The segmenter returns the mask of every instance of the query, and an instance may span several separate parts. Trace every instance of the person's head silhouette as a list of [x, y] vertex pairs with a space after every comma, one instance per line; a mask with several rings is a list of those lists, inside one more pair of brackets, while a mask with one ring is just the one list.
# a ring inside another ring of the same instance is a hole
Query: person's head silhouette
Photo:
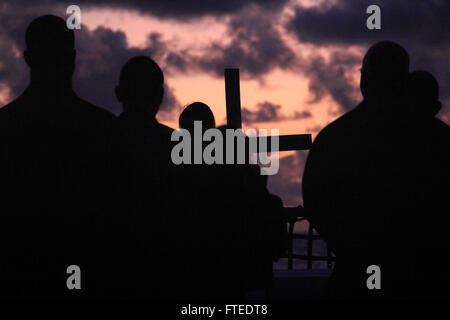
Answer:
[[408, 90], [409, 102], [413, 116], [420, 118], [428, 118], [436, 116], [439, 112], [441, 108], [441, 103], [439, 100], [439, 86], [437, 80], [431, 73], [424, 71], [413, 71], [408, 78]]
[[24, 52], [24, 58], [31, 71], [31, 82], [44, 84], [49, 83], [55, 83], [59, 85], [71, 85], [71, 80], [75, 66], [75, 60], [76, 52], [74, 46], [74, 31], [67, 28], [66, 23], [63, 19], [52, 15], [44, 15], [33, 20], [27, 28], [25, 37], [26, 43], [26, 49]]
[[365, 100], [382, 100], [396, 98], [400, 97], [404, 94], [407, 78], [409, 71], [409, 56], [406, 50], [396, 43], [388, 41], [382, 41], [371, 46], [365, 55], [363, 60], [361, 72], [360, 88]]
[[154, 117], [156, 114], [162, 102], [164, 93], [164, 78], [163, 73], [159, 66], [149, 57], [145, 56], [136, 56], [127, 61], [120, 72], [119, 83], [116, 89], [116, 95], [118, 99], [123, 105], [124, 111], [148, 115]]
[[194, 121], [202, 121], [202, 127], [203, 131], [208, 129], [215, 128], [215, 119], [213, 114], [210, 108], [206, 104], [199, 102], [194, 102], [186, 107], [181, 114], [179, 118], [179, 124], [180, 128], [185, 129], [193, 133], [194, 127]]

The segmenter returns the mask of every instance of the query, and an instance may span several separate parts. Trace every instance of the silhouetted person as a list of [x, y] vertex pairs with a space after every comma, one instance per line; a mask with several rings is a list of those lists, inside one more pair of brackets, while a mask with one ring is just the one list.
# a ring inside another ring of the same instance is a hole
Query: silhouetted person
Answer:
[[[417, 293], [416, 295], [423, 298], [442, 298], [450, 296], [450, 280], [447, 274], [450, 267], [450, 237], [448, 231], [450, 227], [449, 206], [448, 197], [450, 193], [450, 130], [449, 126], [436, 117], [441, 108], [441, 103], [439, 99], [439, 86], [437, 81], [431, 73], [424, 71], [415, 71], [409, 74], [408, 85], [408, 100], [411, 111], [411, 133], [413, 143], [411, 147], [411, 161], [416, 165], [414, 175], [415, 179], [420, 187], [420, 193], [415, 202], [419, 216], [417, 227], [421, 234], [420, 239], [415, 246], [416, 250], [414, 259], [411, 259], [414, 269], [414, 280]], [[436, 257], [435, 262], [425, 257]]]
[[206, 104], [199, 102], [194, 102], [186, 107], [181, 114], [179, 118], [179, 124], [180, 128], [186, 129], [192, 133], [194, 132], [194, 125], [193, 127], [195, 121], [202, 121], [202, 129], [205, 131], [211, 128], [215, 128], [215, 119], [213, 114], [210, 108]]
[[439, 95], [439, 88], [437, 80], [431, 73], [424, 71], [414, 71], [409, 74], [408, 81], [408, 103], [411, 109], [411, 114], [419, 120], [432, 119], [438, 114], [441, 109], [442, 105], [438, 99]]
[[[1, 295], [10, 298], [47, 298], [92, 297], [99, 293], [98, 272], [104, 268], [99, 259], [101, 233], [100, 229], [107, 190], [105, 181], [107, 173], [103, 170], [107, 157], [107, 141], [111, 126], [115, 118], [112, 114], [81, 99], [72, 91], [72, 77], [75, 66], [74, 32], [68, 29], [64, 20], [56, 16], [46, 15], [33, 20], [26, 30], [26, 48], [24, 58], [30, 69], [30, 82], [24, 93], [11, 103], [0, 109], [0, 141], [2, 152], [0, 159], [0, 196], [2, 200], [0, 230], [2, 258], [0, 263]], [[66, 271], [69, 265], [78, 265], [81, 269], [81, 290], [69, 290], [65, 284], [69, 275]]]
[[177, 291], [174, 287], [174, 259], [177, 254], [174, 238], [177, 232], [176, 227], [181, 226], [174, 216], [177, 206], [175, 184], [173, 180], [171, 153], [172, 148], [171, 137], [173, 130], [157, 121], [156, 116], [164, 97], [164, 76], [160, 68], [150, 57], [136, 56], [127, 61], [120, 72], [119, 82], [116, 88], [116, 96], [123, 106], [123, 111], [118, 118], [118, 124], [115, 135], [117, 180], [116, 185], [122, 199], [122, 215], [118, 215], [118, 229], [122, 234], [117, 244], [119, 248], [116, 263], [123, 264], [122, 283], [124, 292], [130, 292], [131, 296], [164, 298]]
[[[420, 190], [415, 180], [410, 151], [411, 137], [408, 133], [408, 109], [405, 98], [409, 64], [408, 53], [400, 46], [392, 42], [379, 42], [369, 49], [363, 59], [360, 86], [364, 99], [358, 106], [324, 128], [315, 139], [307, 161], [303, 179], [303, 191], [306, 214], [315, 228], [324, 238], [337, 257], [336, 266], [330, 281], [330, 294], [336, 298], [406, 297], [414, 285], [411, 275], [412, 269], [408, 262], [414, 250], [412, 243], [417, 209], [414, 203]], [[366, 281], [369, 276], [366, 272], [369, 265], [378, 265], [381, 269], [381, 290], [367, 290]]]
[[[264, 289], [268, 287], [272, 276], [272, 261], [278, 257], [277, 246], [283, 232], [282, 213], [282, 204], [280, 199], [269, 194], [257, 166], [251, 166], [247, 163], [241, 164], [227, 164], [220, 162], [211, 164], [186, 164], [178, 167], [179, 184], [184, 192], [180, 196], [183, 207], [179, 209], [187, 219], [183, 220], [189, 233], [185, 233], [183, 241], [189, 254], [184, 257], [183, 263], [190, 271], [184, 276], [181, 296], [202, 299], [243, 298], [247, 290]], [[194, 140], [194, 121], [202, 121], [202, 135], [206, 130], [214, 128], [214, 116], [209, 107], [201, 103], [193, 103], [185, 108], [179, 119], [180, 127], [191, 132], [191, 144]], [[226, 159], [225, 127], [221, 127], [223, 142], [223, 159]], [[209, 142], [204, 142], [203, 147], [209, 146]]]
[[[185, 263], [189, 266], [183, 276], [183, 297], [194, 297], [200, 299], [212, 299], [232, 296], [236, 289], [234, 284], [229, 280], [233, 271], [228, 268], [230, 257], [225, 248], [226, 237], [224, 235], [222, 225], [224, 211], [216, 206], [222, 197], [219, 193], [218, 165], [209, 165], [203, 162], [199, 164], [194, 164], [197, 157], [194, 152], [201, 152], [200, 156], [203, 158], [203, 152], [208, 143], [201, 139], [202, 143], [201, 149], [197, 149], [195, 134], [204, 134], [206, 130], [215, 128], [215, 118], [209, 106], [200, 102], [194, 102], [185, 107], [179, 117], [179, 123], [180, 129], [188, 130], [191, 138], [191, 164], [182, 164], [177, 168], [180, 188], [184, 190], [182, 195], [183, 203], [181, 210], [186, 218], [185, 223], [190, 232], [189, 234], [184, 234], [185, 247], [189, 254], [184, 257]], [[201, 121], [201, 130], [194, 130], [194, 122], [198, 125]]]
[[[223, 216], [227, 217], [226, 221], [220, 223], [226, 239], [225, 246], [227, 248], [229, 257], [228, 261], [229, 277], [228, 283], [234, 283], [237, 289], [242, 290], [241, 295], [249, 291], [270, 289], [273, 276], [272, 263], [278, 259], [285, 251], [286, 224], [283, 218], [283, 205], [280, 198], [269, 193], [267, 186], [267, 176], [262, 176], [258, 165], [250, 164], [247, 154], [244, 164], [238, 164], [237, 159], [238, 148], [235, 147], [234, 164], [227, 164], [218, 166], [217, 186], [216, 191], [220, 198], [218, 202], [222, 204]], [[227, 127], [222, 125], [219, 129], [225, 140]], [[225, 160], [227, 157], [227, 149], [224, 144], [223, 154]], [[246, 138], [246, 153], [248, 152], [248, 142]], [[236, 261], [241, 261], [237, 265]], [[237, 294], [238, 290], [233, 293]]]
[[119, 118], [121, 124], [129, 130], [132, 124], [139, 125], [133, 133], [137, 135], [142, 139], [138, 131], [146, 128], [153, 129], [150, 135], [154, 138], [154, 142], [158, 144], [167, 151], [167, 149], [173, 129], [159, 123], [156, 119], [156, 115], [163, 100], [164, 92], [164, 77], [162, 72], [158, 65], [149, 57], [141, 56], [136, 56], [128, 61], [123, 67], [120, 73], [119, 83], [116, 89], [116, 93], [117, 99], [123, 104], [123, 111]]
[[[196, 133], [201, 135], [200, 139], [202, 140], [203, 134], [209, 129], [215, 128], [215, 119], [213, 114], [209, 106], [201, 102], [195, 102], [186, 106], [180, 115], [178, 120], [180, 129], [184, 129], [189, 131], [191, 138], [191, 163], [194, 163], [195, 159], [194, 160], [195, 144], [194, 142], [195, 138], [195, 134], [194, 126], [196, 122], [200, 132]], [[202, 142], [202, 156], [204, 149], [209, 142], [205, 141], [207, 142]], [[185, 170], [196, 170], [190, 166], [183, 169]], [[205, 172], [205, 170], [200, 169], [201, 172]]]
[[[204, 134], [206, 130], [215, 128], [215, 118], [209, 106], [200, 102], [196, 102], [187, 106], [180, 115], [179, 120], [180, 129], [188, 130], [191, 137], [191, 164], [183, 164], [177, 167], [180, 188], [184, 191], [180, 196], [183, 206], [179, 209], [183, 213], [185, 226], [190, 232], [184, 234], [185, 239], [179, 239], [185, 243], [185, 249], [189, 254], [184, 257], [184, 264], [189, 267], [183, 269], [182, 281], [183, 285], [181, 296], [185, 298], [190, 297], [201, 299], [209, 299], [241, 297], [243, 289], [235, 268], [237, 259], [233, 251], [233, 243], [230, 239], [230, 235], [235, 233], [236, 222], [234, 218], [235, 211], [229, 209], [229, 203], [223, 204], [226, 198], [221, 187], [220, 164], [193, 163], [197, 157], [194, 152], [201, 152], [200, 156], [203, 158], [203, 152], [209, 143], [203, 141], [201, 149], [197, 149], [195, 134]], [[194, 124], [201, 122], [201, 130], [194, 130]], [[229, 190], [228, 194], [234, 194], [233, 190]]]

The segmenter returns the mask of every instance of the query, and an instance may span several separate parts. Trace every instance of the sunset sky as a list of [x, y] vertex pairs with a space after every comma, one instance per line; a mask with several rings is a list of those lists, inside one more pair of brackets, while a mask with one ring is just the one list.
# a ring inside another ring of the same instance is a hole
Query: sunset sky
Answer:
[[[201, 101], [211, 106], [218, 125], [225, 123], [225, 98], [223, 69], [227, 67], [240, 67], [242, 114], [245, 128], [277, 128], [281, 134], [312, 133], [313, 137], [327, 124], [355, 106], [361, 99], [359, 88], [359, 71], [363, 55], [369, 46], [379, 40], [392, 40], [398, 42], [408, 50], [411, 61], [410, 70], [422, 69], [432, 72], [440, 83], [440, 98], [444, 106], [439, 116], [445, 122], [450, 123], [450, 69], [448, 60], [450, 53], [450, 0], [349, 1], [279, 0], [247, 1], [239, 0], [217, 1], [200, 0], [130, 1], [0, 1], [0, 107], [17, 97], [28, 84], [28, 71], [21, 54], [24, 48], [24, 31], [31, 20], [39, 15], [51, 13], [66, 18], [66, 7], [74, 3], [81, 8], [82, 30], [76, 30], [77, 65], [73, 86], [79, 95], [89, 101], [119, 114], [120, 106], [113, 95], [120, 69], [127, 60], [136, 55], [150, 55], [164, 70], [166, 82], [166, 97], [158, 118], [167, 125], [177, 128], [177, 119], [183, 107], [190, 102]], [[270, 190], [283, 198], [285, 205], [290, 206], [301, 203], [301, 176], [307, 152], [292, 152], [282, 155], [280, 172], [269, 179]], [[375, 3], [381, 7], [381, 30], [367, 30], [366, 25], [366, 7]]]

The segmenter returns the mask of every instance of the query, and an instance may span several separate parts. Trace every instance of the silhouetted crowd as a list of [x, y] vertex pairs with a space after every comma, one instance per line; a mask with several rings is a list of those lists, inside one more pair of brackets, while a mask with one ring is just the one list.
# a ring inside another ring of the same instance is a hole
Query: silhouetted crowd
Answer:
[[[171, 158], [173, 130], [157, 121], [156, 115], [164, 97], [164, 74], [150, 57], [132, 57], [122, 68], [115, 93], [124, 110], [118, 117], [79, 98], [71, 88], [76, 56], [74, 34], [61, 18], [48, 15], [33, 20], [26, 31], [24, 58], [30, 69], [30, 82], [23, 94], [0, 110], [0, 297], [47, 299], [124, 298], [193, 299], [244, 298], [248, 291], [269, 289], [273, 278], [272, 263], [285, 253], [287, 237], [282, 200], [267, 191], [267, 180], [254, 164], [174, 164]], [[310, 152], [303, 179], [305, 214], [336, 255], [336, 267], [330, 281], [328, 297], [338, 298], [443, 296], [449, 291], [449, 166], [450, 160], [449, 127], [434, 116], [439, 112], [438, 84], [432, 75], [423, 71], [409, 72], [408, 52], [393, 42], [380, 42], [371, 47], [364, 58], [361, 73], [361, 89], [364, 99], [357, 107], [323, 129], [317, 137]], [[194, 121], [202, 121], [202, 130], [216, 127], [214, 116], [207, 104], [196, 102], [186, 107], [179, 118], [179, 126], [193, 133]], [[366, 270], [368, 265], [379, 265], [382, 272], [382, 290], [366, 290]], [[70, 264], [81, 268], [81, 290], [69, 290], [66, 283]]]
[[[2, 202], [1, 222], [0, 296], [10, 298], [200, 298], [242, 298], [248, 290], [265, 290], [272, 278], [272, 261], [277, 259], [283, 251], [286, 234], [281, 200], [269, 193], [256, 165], [174, 165], [171, 159], [173, 129], [159, 123], [155, 117], [164, 95], [164, 76], [158, 65], [148, 57], [138, 56], [129, 60], [122, 68], [115, 93], [124, 110], [118, 117], [79, 98], [72, 89], [72, 76], [75, 66], [74, 32], [68, 29], [64, 20], [49, 15], [36, 18], [27, 28], [25, 59], [30, 69], [30, 84], [21, 96], [0, 110], [0, 191]], [[181, 128], [193, 131], [194, 121], [202, 121], [203, 130], [216, 127], [214, 117], [209, 107], [201, 103], [194, 103], [186, 108], [180, 118]], [[79, 266], [81, 273], [81, 290], [69, 290], [66, 284], [69, 265]]]
[[[328, 295], [335, 298], [450, 298], [449, 260], [450, 238], [448, 233], [450, 220], [450, 135], [449, 126], [435, 117], [441, 107], [438, 97], [438, 83], [432, 75], [423, 71], [409, 72], [409, 57], [407, 52], [396, 43], [385, 41], [373, 45], [367, 52], [362, 63], [360, 84], [363, 100], [359, 105], [324, 128], [316, 138], [310, 151], [303, 176], [303, 193], [306, 216], [336, 255], [336, 264], [330, 282]], [[370, 276], [365, 272], [370, 265], [377, 265], [381, 271], [381, 290], [368, 290], [366, 279]]]

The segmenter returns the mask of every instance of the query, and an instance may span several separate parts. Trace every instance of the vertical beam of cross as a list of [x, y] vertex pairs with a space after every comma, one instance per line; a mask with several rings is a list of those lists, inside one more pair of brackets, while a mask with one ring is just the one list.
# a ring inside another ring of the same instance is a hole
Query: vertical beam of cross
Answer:
[[236, 129], [242, 127], [241, 116], [240, 88], [239, 77], [239, 69], [235, 68], [231, 68], [229, 69], [225, 69], [225, 79], [226, 99], [227, 121], [227, 125], [231, 128]]
[[[233, 68], [235, 69], [225, 69], [225, 77], [227, 124], [230, 128], [236, 129], [242, 127], [241, 116], [240, 94], [239, 79], [239, 69]], [[312, 142], [312, 138], [311, 134], [297, 134], [293, 135], [283, 135], [279, 136], [278, 149], [272, 148], [272, 136], [264, 137], [252, 137], [249, 139], [256, 139], [256, 145], [260, 146], [258, 140], [263, 139], [267, 139], [267, 144], [264, 152], [283, 151], [306, 150], [310, 149]], [[294, 223], [298, 221], [298, 217], [303, 216], [303, 211], [301, 207], [297, 207], [293, 208], [286, 208], [285, 216], [287, 220], [290, 220], [290, 234], [291, 240], [290, 249], [288, 255], [288, 269], [292, 269], [294, 254], [292, 250], [293, 233]], [[312, 265], [312, 242], [313, 238], [312, 231], [313, 230], [310, 226], [308, 234], [308, 268], [310, 269]], [[330, 266], [331, 256], [331, 252], [328, 248], [328, 256], [325, 258]]]

